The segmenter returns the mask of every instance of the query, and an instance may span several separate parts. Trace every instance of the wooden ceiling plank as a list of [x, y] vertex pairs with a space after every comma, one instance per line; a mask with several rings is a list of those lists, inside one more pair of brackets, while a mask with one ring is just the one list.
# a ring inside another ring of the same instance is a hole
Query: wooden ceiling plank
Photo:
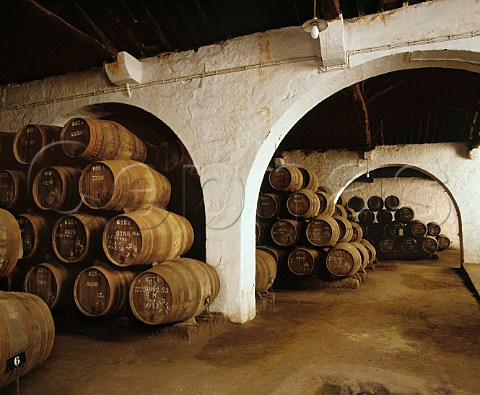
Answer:
[[340, 15], [341, 13], [340, 0], [317, 0], [321, 2], [320, 7], [322, 14], [323, 18], [327, 20], [333, 20], [337, 19]]
[[201, 4], [199, 0], [194, 0], [193, 2], [196, 10], [200, 16], [201, 19], [203, 23], [206, 28], [211, 39], [211, 40], [216, 41], [217, 37], [213, 28], [212, 27], [213, 25], [208, 19], [204, 9]]
[[369, 97], [366, 103], [369, 104], [380, 98], [387, 93], [395, 89], [403, 84], [407, 81], [411, 79], [412, 78], [408, 76], [408, 77], [401, 79], [394, 83], [391, 83], [384, 88], [383, 88], [373, 95]]
[[377, 9], [379, 13], [380, 12], [384, 12], [384, 8], [385, 0], [379, 0]]
[[357, 83], [352, 86], [354, 104], [358, 115], [359, 115], [360, 122], [363, 128], [365, 139], [365, 144], [368, 149], [370, 149], [372, 145], [371, 133], [369, 117], [367, 106], [362, 92], [359, 83]]
[[152, 26], [153, 26], [155, 33], [164, 47], [169, 51], [173, 50], [174, 48], [173, 46], [167, 38], [159, 24], [156, 19], [152, 14], [150, 11], [150, 8], [146, 6], [143, 0], [139, 0], [146, 13]]
[[363, 0], [356, 0], [356, 9], [357, 7], [358, 16], [364, 16], [366, 15], [365, 8], [365, 1]]
[[78, 12], [83, 18], [93, 31], [98, 38], [104, 43], [112, 48], [116, 48], [115, 44], [112, 43], [105, 33], [92, 19], [89, 15], [80, 4], [76, 1], [75, 0], [74, 5]]
[[[115, 21], [114, 25], [112, 22], [112, 39], [120, 43], [119, 48], [130, 53], [132, 56], [142, 56], [142, 43], [138, 36], [133, 32], [130, 26], [132, 24], [133, 18], [132, 14], [128, 7], [127, 3], [124, 1], [116, 3], [111, 3], [104, 0], [105, 9], [111, 17], [108, 22]], [[95, 12], [95, 6], [93, 6], [91, 11]]]
[[24, 4], [39, 14], [43, 18], [49, 19], [49, 22], [53, 23], [74, 36], [82, 42], [84, 42], [87, 46], [91, 46], [102, 50], [111, 56], [115, 57], [118, 51], [116, 49], [109, 46], [86, 34], [66, 21], [62, 18], [45, 8], [33, 0], [24, 0]]
[[298, 24], [299, 25], [301, 25], [303, 23], [300, 19], [296, 2], [295, 0], [292, 0], [292, 4], [295, 17]]
[[181, 33], [179, 26], [174, 22], [175, 18], [173, 18], [169, 8], [167, 4], [162, 0], [158, 0], [148, 7], [154, 11], [152, 14], [156, 20], [160, 15], [163, 19], [163, 23], [168, 24], [169, 27], [172, 33], [169, 34], [169, 38], [173, 43], [175, 49], [189, 48], [189, 43], [185, 39], [185, 35]]

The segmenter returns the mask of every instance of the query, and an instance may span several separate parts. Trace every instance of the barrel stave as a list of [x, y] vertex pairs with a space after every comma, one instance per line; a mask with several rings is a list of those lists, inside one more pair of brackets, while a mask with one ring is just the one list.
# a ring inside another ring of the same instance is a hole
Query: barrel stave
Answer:
[[23, 249], [20, 228], [14, 216], [9, 212], [0, 208], [0, 278], [8, 275], [13, 271], [18, 260], [21, 258]]
[[205, 310], [214, 300], [219, 293], [220, 281], [215, 269], [203, 262], [187, 258], [178, 258], [178, 259], [161, 263], [142, 273], [135, 278], [130, 288], [129, 299], [131, 310], [138, 319], [146, 324], [153, 325], [181, 322], [197, 316]]
[[[0, 332], [4, 341], [0, 340], [0, 363], [3, 368], [0, 372], [0, 388], [15, 380], [17, 377], [21, 377], [40, 364], [45, 361], [52, 351], [55, 335], [55, 330], [53, 318], [47, 306], [39, 297], [30, 294], [13, 292], [0, 292]], [[21, 353], [25, 351], [25, 364], [16, 369], [9, 372], [5, 370], [8, 359]]]
[[186, 218], [159, 208], [143, 209], [114, 217], [106, 224], [103, 234], [103, 249], [108, 259], [117, 266], [148, 265], [154, 262], [161, 262], [173, 259], [187, 252], [193, 244], [194, 234], [192, 226]]
[[81, 158], [91, 162], [102, 160], [132, 160], [141, 162], [145, 161], [147, 154], [146, 146], [143, 141], [122, 125], [114, 121], [89, 118], [75, 118], [68, 121], [61, 131], [60, 138], [64, 152], [70, 157]]
[[121, 210], [127, 209], [134, 210], [151, 207], [166, 207], [170, 201], [171, 191], [171, 185], [167, 178], [150, 167], [142, 163], [129, 160], [112, 160], [96, 162], [88, 166], [83, 170], [79, 183], [80, 195], [83, 202], [92, 209]]

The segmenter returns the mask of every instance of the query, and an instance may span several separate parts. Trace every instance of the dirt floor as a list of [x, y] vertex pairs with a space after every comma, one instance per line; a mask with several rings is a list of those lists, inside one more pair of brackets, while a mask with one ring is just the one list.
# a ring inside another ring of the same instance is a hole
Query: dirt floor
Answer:
[[[459, 275], [458, 256], [451, 254], [441, 256], [439, 261], [383, 262], [369, 275], [367, 283], [356, 289], [277, 292], [275, 307], [263, 311], [253, 322], [242, 325], [225, 323], [214, 326], [204, 325], [205, 335], [197, 335], [190, 341], [134, 328], [110, 328], [94, 335], [91, 329], [75, 333], [58, 330], [54, 350], [45, 363], [20, 380], [20, 394], [302, 394], [480, 394], [480, 305]], [[9, 385], [0, 394], [16, 394], [16, 385]]]

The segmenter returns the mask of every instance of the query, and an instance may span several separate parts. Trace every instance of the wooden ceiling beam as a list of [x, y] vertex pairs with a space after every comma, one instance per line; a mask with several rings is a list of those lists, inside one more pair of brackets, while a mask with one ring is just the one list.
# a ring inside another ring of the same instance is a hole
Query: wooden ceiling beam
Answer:
[[340, 15], [341, 13], [340, 0], [321, 0], [321, 11], [324, 19], [328, 20], [332, 20], [337, 19]]
[[379, 12], [384, 12], [384, 8], [385, 0], [379, 0], [377, 10]]
[[48, 24], [55, 26], [63, 30], [67, 34], [85, 45], [86, 48], [93, 48], [97, 51], [101, 52], [113, 58], [115, 57], [118, 51], [107, 44], [101, 42], [95, 38], [92, 37], [82, 31], [69, 23], [64, 19], [45, 8], [34, 0], [25, 0], [19, 4], [24, 7], [33, 11]]
[[364, 16], [366, 15], [365, 8], [365, 1], [363, 0], [356, 0], [356, 6], [358, 14], [359, 17]]
[[369, 116], [366, 102], [363, 95], [362, 90], [358, 82], [351, 87], [353, 96], [353, 100], [355, 108], [359, 118], [365, 137], [365, 144], [367, 149], [371, 149], [372, 145], [371, 130]]
[[478, 110], [474, 112], [472, 123], [470, 127], [469, 136], [469, 144], [470, 150], [479, 148], [480, 146], [480, 119], [479, 112]]

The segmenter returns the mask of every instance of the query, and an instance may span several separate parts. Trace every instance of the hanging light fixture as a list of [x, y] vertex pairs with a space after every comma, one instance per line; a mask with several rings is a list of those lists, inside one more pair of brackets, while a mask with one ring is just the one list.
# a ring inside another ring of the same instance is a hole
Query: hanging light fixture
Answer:
[[314, 0], [314, 14], [313, 18], [303, 23], [302, 27], [305, 31], [310, 33], [313, 39], [317, 39], [319, 36], [319, 32], [324, 30], [326, 29], [328, 25], [326, 21], [317, 17], [316, 2], [316, 0]]

